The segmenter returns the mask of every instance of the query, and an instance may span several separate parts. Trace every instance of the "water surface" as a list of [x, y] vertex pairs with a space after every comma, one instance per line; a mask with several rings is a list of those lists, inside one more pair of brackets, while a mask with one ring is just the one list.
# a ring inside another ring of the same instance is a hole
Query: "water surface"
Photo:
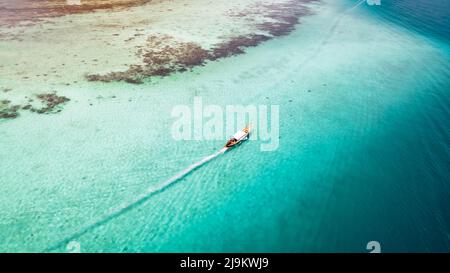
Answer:
[[[365, 252], [368, 241], [379, 241], [384, 252], [450, 252], [450, 188], [448, 181], [450, 170], [450, 126], [449, 122], [450, 52], [445, 21], [449, 14], [441, 11], [447, 1], [434, 1], [434, 5], [411, 6], [408, 1], [385, 1], [378, 7], [361, 6], [348, 10], [358, 1], [325, 1], [314, 6], [314, 15], [305, 17], [290, 35], [271, 40], [249, 49], [244, 54], [208, 63], [204, 66], [139, 85], [123, 83], [90, 83], [82, 81], [61, 90], [74, 100], [56, 115], [23, 114], [19, 119], [0, 122], [0, 147], [3, 152], [0, 173], [2, 191], [0, 201], [0, 251], [43, 251], [78, 231], [88, 223], [100, 221], [110, 209], [128, 203], [151, 186], [165, 181], [190, 165], [213, 153], [223, 145], [222, 141], [176, 142], [167, 133], [172, 124], [171, 111], [176, 104], [192, 105], [194, 96], [201, 96], [207, 104], [280, 104], [280, 148], [273, 152], [260, 152], [259, 142], [250, 142], [217, 158], [145, 201], [74, 238], [85, 252]], [[64, 245], [53, 251], [67, 251]]]

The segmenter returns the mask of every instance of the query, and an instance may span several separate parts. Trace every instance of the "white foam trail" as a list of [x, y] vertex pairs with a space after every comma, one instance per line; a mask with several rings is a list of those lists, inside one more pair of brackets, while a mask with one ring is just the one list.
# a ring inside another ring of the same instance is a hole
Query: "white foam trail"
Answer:
[[153, 185], [148, 188], [141, 194], [132, 200], [119, 206], [112, 209], [99, 218], [95, 221], [89, 223], [81, 227], [75, 232], [72, 233], [64, 239], [60, 241], [56, 244], [44, 250], [43, 252], [49, 252], [57, 249], [63, 246], [69, 242], [79, 237], [89, 231], [105, 223], [122, 214], [132, 208], [142, 203], [155, 194], [162, 191], [181, 179], [196, 169], [202, 166], [210, 161], [226, 152], [229, 149], [223, 148], [215, 153], [206, 157], [199, 161], [191, 165], [185, 169], [175, 175], [164, 182]]

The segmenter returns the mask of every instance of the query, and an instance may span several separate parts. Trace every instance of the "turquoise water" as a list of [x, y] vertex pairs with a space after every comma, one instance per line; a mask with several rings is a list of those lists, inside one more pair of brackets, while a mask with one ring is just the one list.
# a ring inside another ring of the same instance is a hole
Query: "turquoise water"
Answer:
[[[246, 54], [209, 63], [203, 67], [138, 86], [119, 83], [106, 84], [80, 83], [64, 90], [77, 102], [69, 104], [57, 115], [41, 116], [29, 114], [0, 124], [0, 146], [2, 150], [0, 216], [0, 251], [43, 251], [57, 245], [52, 251], [65, 251], [66, 238], [79, 242], [83, 252], [263, 252], [365, 252], [368, 241], [379, 241], [384, 252], [450, 251], [450, 187], [448, 179], [450, 172], [450, 95], [450, 49], [448, 43], [448, 24], [439, 25], [449, 14], [441, 11], [448, 1], [434, 1], [435, 5], [409, 6], [409, 1], [383, 1], [380, 7], [362, 6], [349, 10], [357, 1], [326, 1], [315, 8], [315, 14], [305, 18], [293, 33], [247, 50]], [[130, 203], [152, 185], [158, 186], [190, 165], [215, 152], [223, 145], [223, 141], [174, 141], [168, 133], [172, 124], [171, 111], [176, 104], [192, 104], [194, 96], [201, 96], [205, 104], [280, 104], [280, 148], [273, 152], [260, 152], [259, 142], [249, 142], [230, 152], [220, 156], [161, 191], [119, 213], [115, 209]], [[100, 95], [117, 97], [103, 100], [94, 99]]]

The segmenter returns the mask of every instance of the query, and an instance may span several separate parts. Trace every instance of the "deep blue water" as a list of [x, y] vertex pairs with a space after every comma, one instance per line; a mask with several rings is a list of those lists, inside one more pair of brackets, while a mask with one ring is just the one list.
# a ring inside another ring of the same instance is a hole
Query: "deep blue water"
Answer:
[[[381, 134], [374, 134], [370, 141], [353, 160], [346, 175], [336, 179], [333, 190], [328, 201], [329, 205], [323, 216], [324, 221], [320, 228], [317, 244], [322, 246], [316, 250], [335, 251], [352, 251], [360, 247], [362, 238], [373, 238], [380, 241], [384, 250], [413, 252], [418, 251], [450, 251], [450, 79], [449, 49], [450, 33], [450, 1], [444, 0], [429, 1], [425, 0], [412, 1], [404, 0], [382, 0], [382, 5], [377, 7], [364, 5], [362, 8], [380, 24], [400, 26], [400, 31], [416, 36], [443, 54], [435, 60], [425, 63], [410, 62], [412, 66], [422, 67], [416, 84], [408, 87], [415, 93], [414, 98], [402, 100], [383, 111], [380, 122], [384, 128]], [[386, 86], [383, 92], [392, 92], [393, 97], [402, 86]], [[412, 77], [406, 67], [396, 67], [407, 77]], [[334, 242], [336, 248], [328, 247], [326, 242]], [[398, 69], [386, 73], [400, 75]], [[386, 66], [386, 72], [393, 68]], [[386, 83], [380, 81], [380, 86]]]
[[[450, 1], [446, 0], [381, 0], [381, 6], [378, 6], [376, 10], [376, 15], [402, 26], [409, 30], [416, 31], [426, 36], [430, 36], [448, 42], [450, 41]], [[366, 9], [373, 9], [373, 7], [366, 6]]]

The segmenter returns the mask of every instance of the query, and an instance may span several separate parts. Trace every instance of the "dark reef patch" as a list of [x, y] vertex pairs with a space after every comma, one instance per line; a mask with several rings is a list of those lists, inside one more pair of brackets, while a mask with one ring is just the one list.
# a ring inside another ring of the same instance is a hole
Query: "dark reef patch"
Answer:
[[226, 42], [221, 43], [216, 45], [211, 51], [209, 55], [209, 60], [214, 60], [231, 56], [244, 53], [244, 49], [248, 47], [252, 47], [256, 46], [262, 42], [269, 40], [271, 37], [264, 35], [255, 34], [247, 36], [239, 36], [232, 39]]
[[52, 113], [56, 108], [56, 112], [57, 111], [61, 109], [57, 109], [58, 106], [67, 102], [71, 100], [70, 99], [64, 96], [59, 96], [55, 94], [57, 93], [42, 93], [44, 94], [39, 94], [35, 96], [45, 105], [40, 109], [32, 108], [29, 110], [34, 111], [41, 114], [44, 113]]
[[196, 66], [202, 65], [209, 60], [213, 61], [222, 58], [244, 53], [244, 48], [255, 46], [270, 39], [270, 36], [253, 34], [255, 35], [237, 36], [228, 41], [215, 45], [211, 50], [206, 50], [194, 43], [190, 42], [187, 43], [177, 42], [171, 37], [166, 35], [162, 36], [152, 36], [148, 38], [147, 52], [140, 48], [138, 54], [143, 57], [143, 65], [131, 65], [126, 71], [116, 72], [111, 72], [104, 75], [95, 74], [87, 75], [86, 77], [88, 81], [100, 81], [104, 82], [121, 81], [136, 84], [141, 84], [145, 78], [156, 76], [166, 76], [174, 72], [184, 72]]
[[18, 111], [20, 107], [21, 106], [15, 105], [11, 105], [11, 102], [8, 100], [3, 100], [1, 101], [0, 102], [0, 119], [12, 119], [18, 117], [19, 114]]
[[0, 119], [11, 119], [16, 118], [20, 115], [20, 111], [26, 111], [34, 112], [39, 114], [50, 113], [56, 113], [62, 110], [60, 106], [71, 100], [64, 96], [59, 96], [54, 92], [52, 93], [44, 93], [35, 95], [37, 99], [38, 105], [34, 105], [30, 103], [34, 101], [32, 99], [28, 99], [27, 103], [23, 105], [17, 104], [13, 104], [8, 100], [0, 100]]
[[139, 84], [143, 82], [143, 79], [154, 76], [165, 76], [177, 71], [184, 71], [198, 65], [202, 65], [206, 59], [210, 56], [208, 51], [202, 48], [197, 44], [189, 42], [177, 42], [171, 37], [166, 35], [158, 36], [155, 35], [148, 37], [145, 49], [139, 49], [137, 54], [142, 57], [143, 64], [137, 65], [131, 65], [126, 71], [116, 72], [111, 72], [104, 75], [93, 74], [85, 76], [88, 81], [101, 81], [105, 82], [118, 81], [124, 81], [130, 83]]

